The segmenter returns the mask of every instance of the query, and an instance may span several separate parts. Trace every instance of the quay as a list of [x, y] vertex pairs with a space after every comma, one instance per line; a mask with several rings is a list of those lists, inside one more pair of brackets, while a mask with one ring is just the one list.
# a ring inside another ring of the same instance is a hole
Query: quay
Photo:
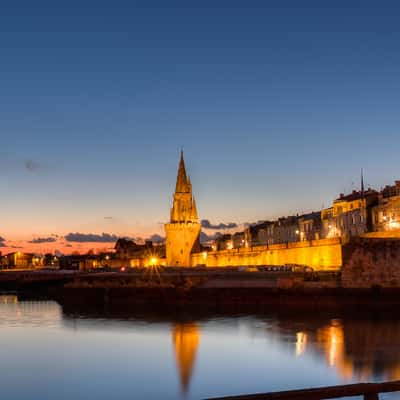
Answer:
[[191, 268], [181, 269], [164, 269], [153, 271], [136, 269], [129, 272], [96, 272], [87, 273], [76, 271], [26, 271], [0, 272], [0, 291], [13, 291], [22, 296], [34, 298], [38, 296], [53, 299], [64, 305], [78, 308], [84, 306], [96, 308], [108, 307], [114, 309], [134, 307], [138, 309], [143, 308], [168, 308], [189, 309], [195, 307], [201, 307], [217, 310], [227, 310], [235, 312], [248, 312], [302, 308], [340, 311], [366, 307], [370, 310], [386, 308], [396, 313], [400, 304], [400, 288], [363, 288], [357, 289], [342, 287], [340, 277], [336, 274], [327, 273], [318, 276], [318, 281], [306, 273], [280, 272], [251, 272], [236, 270], [216, 269], [198, 270]]

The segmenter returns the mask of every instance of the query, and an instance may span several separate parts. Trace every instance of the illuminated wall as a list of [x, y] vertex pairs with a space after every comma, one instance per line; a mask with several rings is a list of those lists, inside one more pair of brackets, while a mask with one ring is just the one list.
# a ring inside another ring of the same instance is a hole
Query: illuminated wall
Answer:
[[190, 265], [191, 252], [200, 234], [201, 227], [199, 223], [183, 222], [185, 223], [171, 223], [165, 225], [166, 235], [166, 251], [167, 265], [172, 266], [181, 266], [186, 267]]
[[236, 266], [257, 265], [273, 265], [296, 264], [308, 265], [316, 270], [337, 270], [341, 268], [342, 264], [342, 246], [339, 238], [333, 238], [313, 241], [307, 241], [256, 247], [217, 251], [192, 254], [192, 266], [203, 265], [210, 267]]

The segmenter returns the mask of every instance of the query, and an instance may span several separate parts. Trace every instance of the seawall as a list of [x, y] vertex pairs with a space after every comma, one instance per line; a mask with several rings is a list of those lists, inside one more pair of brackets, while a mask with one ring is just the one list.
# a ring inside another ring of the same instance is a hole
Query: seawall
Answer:
[[85, 273], [67, 274], [62, 272], [49, 275], [35, 272], [29, 272], [22, 274], [0, 274], [0, 291], [13, 291], [23, 298], [50, 298], [73, 308], [90, 306], [95, 308], [130, 309], [142, 310], [149, 309], [190, 310], [198, 308], [216, 311], [226, 310], [234, 312], [249, 312], [273, 310], [280, 311], [293, 309], [316, 310], [380, 309], [389, 307], [397, 312], [400, 302], [400, 287], [382, 288], [378, 286], [359, 288], [343, 288], [338, 273], [319, 273], [319, 280], [315, 281], [312, 275], [274, 272], [240, 272], [227, 269], [210, 269], [205, 271], [188, 268], [181, 272], [167, 271], [154, 276], [142, 272], [122, 273]]
[[346, 288], [370, 288], [374, 287], [385, 288], [400, 288], [400, 240], [391, 238], [360, 238], [354, 240], [343, 246], [342, 286]]
[[342, 263], [342, 243], [340, 238], [297, 242], [264, 246], [250, 247], [248, 248], [244, 247], [236, 249], [192, 254], [192, 266], [203, 265], [210, 267], [240, 266], [249, 265], [274, 265], [297, 264], [306, 265], [312, 267], [315, 271], [334, 270], [340, 270]]
[[180, 310], [205, 309], [212, 312], [219, 311], [244, 312], [271, 311], [276, 312], [294, 310], [310, 312], [317, 310], [349, 311], [353, 310], [370, 310], [391, 309], [397, 311], [400, 305], [400, 290], [384, 291], [345, 289], [304, 289], [240, 288], [211, 289], [195, 288], [187, 290], [178, 290], [171, 288], [105, 288], [97, 287], [90, 288], [66, 287], [58, 293], [56, 299], [61, 304], [73, 309], [79, 307], [119, 309], [154, 310]]

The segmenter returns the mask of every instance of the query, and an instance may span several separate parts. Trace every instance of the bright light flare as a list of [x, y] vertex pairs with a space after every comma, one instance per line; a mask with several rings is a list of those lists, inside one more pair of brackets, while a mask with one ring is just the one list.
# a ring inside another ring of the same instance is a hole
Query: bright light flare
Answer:
[[151, 257], [149, 261], [149, 265], [152, 266], [154, 266], [158, 265], [158, 258], [154, 257]]

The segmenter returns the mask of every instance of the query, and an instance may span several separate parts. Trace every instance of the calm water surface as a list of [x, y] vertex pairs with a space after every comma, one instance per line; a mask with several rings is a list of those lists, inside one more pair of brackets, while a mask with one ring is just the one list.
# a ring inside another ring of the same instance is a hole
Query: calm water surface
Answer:
[[[175, 318], [118, 318], [110, 316], [100, 318], [66, 314], [58, 304], [50, 301], [22, 302], [15, 295], [0, 296], [0, 317], [1, 369], [0, 380], [2, 397], [16, 399], [195, 399], [217, 396], [262, 392], [364, 381], [400, 380], [400, 319], [345, 318], [307, 315], [291, 317], [261, 316], [248, 316], [191, 320]], [[382, 400], [400, 398], [400, 394], [381, 396]]]

